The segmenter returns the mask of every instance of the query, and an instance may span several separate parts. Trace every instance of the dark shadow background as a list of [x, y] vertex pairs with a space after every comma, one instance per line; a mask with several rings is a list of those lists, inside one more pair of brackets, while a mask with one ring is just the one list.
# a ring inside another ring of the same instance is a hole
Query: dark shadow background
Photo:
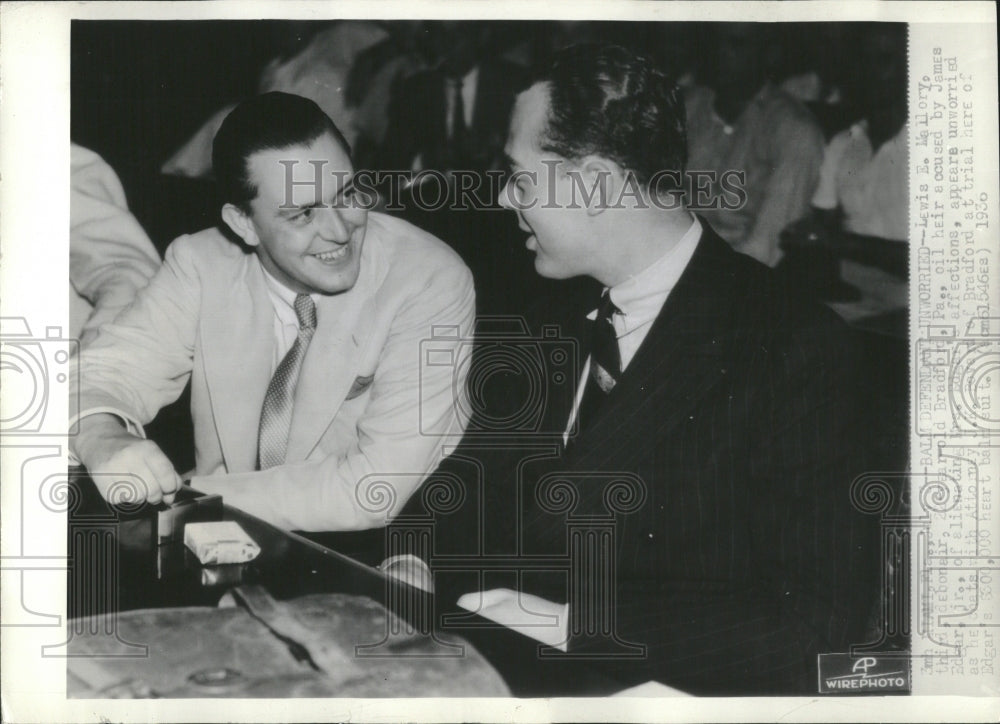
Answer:
[[[290, 57], [331, 21], [73, 21], [71, 32], [71, 139], [101, 154], [121, 178], [132, 210], [161, 252], [175, 236], [215, 223], [217, 212], [210, 184], [161, 176], [159, 166], [219, 108], [255, 93], [260, 72], [273, 57]], [[520, 43], [540, 63], [556, 36], [617, 42], [647, 54], [672, 75], [711, 84], [714, 47], [718, 23], [597, 22], [557, 23], [546, 21], [491, 21], [492, 43], [498, 54]], [[814, 70], [830, 82], [850, 88], [867, 70], [859, 65], [858, 44], [873, 25], [869, 23], [782, 23], [766, 60], [774, 79]], [[828, 137], [845, 127], [851, 114], [849, 105], [821, 107], [813, 103], [812, 109]]]

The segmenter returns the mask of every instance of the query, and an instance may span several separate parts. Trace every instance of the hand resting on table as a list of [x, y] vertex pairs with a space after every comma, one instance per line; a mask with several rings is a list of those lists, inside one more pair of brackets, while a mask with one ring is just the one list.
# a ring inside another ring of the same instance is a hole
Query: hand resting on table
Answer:
[[99, 413], [81, 418], [77, 435], [73, 447], [77, 456], [88, 471], [101, 495], [112, 504], [127, 502], [136, 504], [142, 500], [154, 505], [164, 502], [171, 504], [181, 484], [181, 479], [168, 458], [154, 442], [136, 436], [127, 431], [120, 419], [111, 414]]

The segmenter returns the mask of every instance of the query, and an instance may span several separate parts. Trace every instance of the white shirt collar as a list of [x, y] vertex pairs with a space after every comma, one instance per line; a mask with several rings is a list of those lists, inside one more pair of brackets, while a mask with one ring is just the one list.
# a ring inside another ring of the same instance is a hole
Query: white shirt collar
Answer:
[[[279, 281], [261, 264], [261, 268], [270, 298], [276, 315], [281, 323], [286, 325], [293, 324], [298, 328], [299, 322], [294, 306], [295, 300], [298, 294], [288, 288]], [[320, 295], [315, 293], [308, 295], [313, 299], [314, 303], [318, 303]]]
[[[615, 316], [615, 326], [623, 334], [650, 322], [655, 318], [692, 257], [703, 230], [696, 217], [691, 225], [674, 246], [645, 269], [634, 276], [610, 288], [610, 299], [623, 314]], [[592, 319], [596, 317], [596, 310], [587, 316]]]
[[[610, 289], [610, 298], [623, 314], [614, 314], [611, 321], [617, 336], [622, 370], [626, 369], [634, 358], [662, 308], [667, 298], [690, 261], [702, 235], [702, 227], [697, 218], [673, 247], [640, 273]], [[563, 439], [567, 440], [582, 400], [590, 367], [590, 358], [588, 357], [581, 378], [574, 406], [567, 423], [567, 429]], [[596, 318], [597, 311], [593, 310], [588, 316], [592, 320]]]

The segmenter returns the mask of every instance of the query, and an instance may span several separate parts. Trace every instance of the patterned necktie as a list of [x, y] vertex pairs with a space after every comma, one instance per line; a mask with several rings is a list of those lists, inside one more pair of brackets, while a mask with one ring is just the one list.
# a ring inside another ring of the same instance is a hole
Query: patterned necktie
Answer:
[[307, 294], [300, 294], [295, 297], [294, 307], [300, 325], [297, 339], [278, 366], [269, 384], [264, 401], [259, 426], [258, 451], [258, 469], [264, 470], [284, 463], [292, 412], [295, 390], [302, 362], [316, 327], [316, 309], [313, 301]]
[[605, 291], [602, 296], [592, 328], [589, 375], [578, 413], [578, 425], [581, 430], [586, 426], [591, 424], [621, 376], [621, 360], [616, 331], [612, 322], [612, 315], [622, 313], [610, 299], [609, 291]]

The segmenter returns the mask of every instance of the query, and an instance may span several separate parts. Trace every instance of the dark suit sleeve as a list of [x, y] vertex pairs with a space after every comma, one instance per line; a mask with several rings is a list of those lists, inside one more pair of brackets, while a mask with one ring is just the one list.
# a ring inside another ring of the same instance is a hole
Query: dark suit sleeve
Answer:
[[864, 465], [857, 433], [861, 429], [854, 393], [857, 388], [857, 355], [843, 328], [832, 322], [809, 326], [757, 353], [764, 374], [754, 376], [749, 401], [735, 415], [748, 415], [748, 428], [755, 431], [749, 451], [732, 450], [733, 454], [750, 461], [743, 479], [734, 479], [735, 486], [751, 486], [746, 520], [753, 564], [752, 583], [741, 590], [717, 590], [688, 581], [683, 591], [648, 581], [625, 581], [617, 588], [616, 625], [621, 639], [647, 645], [647, 656], [638, 662], [618, 661], [609, 666], [615, 674], [632, 681], [654, 679], [696, 694], [815, 693], [817, 653], [847, 651], [851, 643], [864, 643], [862, 627], [876, 600], [872, 571], [877, 571], [876, 539], [871, 519], [851, 507], [850, 484]]

